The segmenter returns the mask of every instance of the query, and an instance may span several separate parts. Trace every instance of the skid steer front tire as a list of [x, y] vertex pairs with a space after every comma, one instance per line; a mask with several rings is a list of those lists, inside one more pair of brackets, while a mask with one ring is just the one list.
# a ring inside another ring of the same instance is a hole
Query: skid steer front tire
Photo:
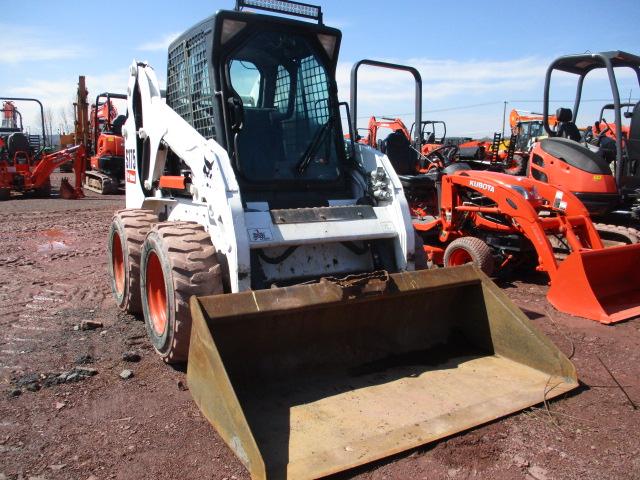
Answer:
[[221, 270], [216, 254], [208, 233], [198, 224], [186, 222], [164, 222], [156, 225], [148, 234], [143, 245], [141, 259], [141, 297], [146, 330], [152, 344], [157, 352], [166, 362], [171, 364], [185, 362], [188, 358], [188, 353], [191, 329], [191, 315], [189, 307], [189, 300], [192, 295], [209, 295], [223, 293]]
[[483, 271], [486, 275], [490, 276], [494, 273], [495, 263], [491, 248], [481, 239], [470, 236], [454, 239], [446, 248], [444, 254], [444, 266], [449, 267], [462, 265], [468, 263], [473, 263]]
[[108, 238], [108, 263], [112, 292], [118, 306], [122, 310], [133, 314], [142, 312], [140, 293], [140, 258], [142, 246], [147, 233], [158, 220], [157, 216], [151, 210], [133, 209], [125, 209], [116, 212], [113, 218]]

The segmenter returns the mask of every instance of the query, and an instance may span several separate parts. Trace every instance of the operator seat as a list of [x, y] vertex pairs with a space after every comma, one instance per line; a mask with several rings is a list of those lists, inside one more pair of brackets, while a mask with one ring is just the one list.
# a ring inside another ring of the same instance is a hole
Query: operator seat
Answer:
[[24, 157], [29, 155], [31, 151], [29, 141], [27, 137], [24, 133], [20, 132], [15, 132], [8, 136], [7, 143], [7, 148], [9, 160], [9, 164], [13, 164], [14, 158], [17, 152], [22, 152], [25, 154], [21, 158], [23, 162], [26, 158]]
[[111, 123], [111, 132], [113, 135], [122, 136], [122, 128], [127, 118], [125, 115], [118, 115]]
[[434, 144], [435, 142], [435, 132], [430, 132], [425, 141], [426, 144]]
[[567, 138], [574, 141], [579, 142], [581, 141], [581, 135], [579, 130], [573, 121], [573, 114], [571, 109], [567, 108], [558, 108], [556, 111], [556, 116], [558, 124], [557, 136]]
[[411, 146], [410, 142], [401, 130], [397, 130], [388, 135], [385, 141], [385, 152], [389, 159], [397, 175], [416, 175], [417, 153]]

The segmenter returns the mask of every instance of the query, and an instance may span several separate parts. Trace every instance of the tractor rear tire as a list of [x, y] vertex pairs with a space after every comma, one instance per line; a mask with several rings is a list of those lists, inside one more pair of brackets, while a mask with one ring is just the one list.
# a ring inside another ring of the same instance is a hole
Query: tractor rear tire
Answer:
[[140, 293], [140, 259], [143, 242], [148, 232], [159, 220], [153, 211], [140, 209], [126, 209], [116, 212], [113, 218], [108, 238], [108, 263], [112, 292], [118, 306], [123, 311], [133, 314], [142, 312]]
[[169, 364], [187, 362], [191, 330], [190, 297], [223, 293], [222, 271], [209, 235], [201, 225], [188, 222], [164, 222], [156, 225], [148, 234], [143, 245], [141, 259], [141, 295], [146, 331], [156, 352]]
[[608, 224], [596, 223], [594, 225], [605, 247], [605, 248], [614, 246], [634, 244], [640, 242], [640, 231], [634, 228]]
[[472, 263], [481, 269], [486, 275], [491, 276], [495, 269], [495, 263], [492, 250], [483, 240], [470, 236], [454, 239], [445, 249], [443, 262], [445, 267], [449, 267]]
[[10, 200], [11, 189], [8, 187], [1, 187], [0, 190], [0, 201]]

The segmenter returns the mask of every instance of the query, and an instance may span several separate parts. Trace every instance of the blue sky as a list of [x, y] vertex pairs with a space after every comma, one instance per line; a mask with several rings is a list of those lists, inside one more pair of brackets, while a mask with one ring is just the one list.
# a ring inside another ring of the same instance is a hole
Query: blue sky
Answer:
[[[349, 99], [349, 72], [352, 64], [363, 57], [414, 65], [421, 71], [424, 83], [424, 117], [446, 120], [450, 134], [480, 136], [501, 129], [503, 101], [509, 101], [508, 107], [539, 111], [545, 69], [552, 59], [563, 54], [620, 49], [640, 54], [640, 1], [564, 0], [528, 2], [483, 2], [468, 0], [433, 1], [403, 0], [396, 1], [326, 0], [322, 3], [326, 24], [340, 28], [344, 32], [338, 75], [340, 98]], [[0, 96], [37, 96], [52, 110], [59, 125], [62, 109], [68, 109], [74, 97], [78, 74], [86, 74], [90, 97], [104, 90], [125, 91], [128, 66], [133, 58], [150, 61], [163, 84], [166, 74], [166, 46], [170, 40], [196, 22], [222, 8], [232, 8], [235, 1], [110, 1], [107, 8], [104, 3], [90, 2], [32, 0], [27, 3], [11, 2], [4, 6], [0, 26]], [[406, 114], [401, 117], [410, 122], [413, 102], [413, 84], [406, 75], [362, 69], [359, 112], [362, 116]], [[600, 76], [586, 82], [583, 97], [587, 99], [605, 99], [611, 97], [607, 84]], [[551, 95], [557, 100], [573, 99], [572, 82], [564, 77], [559, 79]], [[620, 77], [620, 94], [638, 99], [640, 90], [629, 74]], [[577, 122], [585, 124], [594, 121], [602, 102], [591, 102], [584, 105]], [[25, 123], [34, 123], [35, 114], [29, 110], [25, 115]]]

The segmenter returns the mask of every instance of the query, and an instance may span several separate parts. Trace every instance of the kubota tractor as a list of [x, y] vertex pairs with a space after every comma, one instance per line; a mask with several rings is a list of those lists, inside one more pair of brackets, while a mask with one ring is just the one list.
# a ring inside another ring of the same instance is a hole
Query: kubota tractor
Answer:
[[[574, 388], [577, 384], [573, 366], [475, 265], [449, 269], [414, 271], [415, 235], [403, 189], [387, 157], [369, 146], [345, 142], [335, 75], [342, 32], [323, 24], [320, 6], [284, 1], [238, 0], [234, 11], [223, 10], [195, 25], [169, 46], [165, 103], [152, 67], [135, 61], [130, 69], [127, 121], [124, 126], [126, 173], [126, 209], [115, 213], [109, 236], [109, 265], [114, 299], [123, 310], [143, 313], [149, 340], [166, 362], [187, 361], [189, 390], [204, 415], [255, 478], [317, 478], [370, 462], [494, 419]], [[249, 7], [283, 14], [269, 15], [244, 11]]]
[[[387, 140], [387, 154], [399, 177], [409, 203], [414, 226], [421, 236], [426, 254], [433, 264], [451, 267], [473, 262], [489, 275], [508, 265], [532, 260], [537, 269], [550, 275], [550, 287], [547, 298], [558, 310], [604, 323], [612, 323], [640, 315], [640, 244], [617, 246], [606, 249], [583, 203], [566, 188], [525, 177], [518, 177], [498, 172], [476, 170], [459, 160], [458, 145], [445, 145], [422, 156], [405, 136], [391, 134]], [[416, 93], [421, 92], [421, 78], [415, 75]], [[560, 249], [566, 257], [563, 261], [556, 256]], [[422, 114], [416, 109], [416, 125]], [[416, 99], [415, 106], [419, 108], [422, 102]]]
[[[63, 198], [80, 198], [84, 196], [82, 191], [81, 184], [84, 167], [82, 158], [85, 150], [80, 146], [75, 146], [52, 153], [45, 153], [46, 143], [44, 120], [44, 110], [41, 102], [37, 99], [0, 97], [3, 102], [2, 115], [2, 123], [0, 127], [0, 200], [9, 200], [12, 191], [32, 194], [43, 197], [48, 197], [51, 192], [51, 186], [50, 175], [55, 169], [68, 162], [73, 162], [75, 174], [75, 188], [70, 186], [65, 179], [61, 185], [60, 194]], [[25, 133], [22, 123], [22, 117], [16, 106], [16, 102], [34, 102], [39, 106], [41, 117], [42, 139], [42, 149], [37, 150], [32, 146], [29, 136]]]
[[[530, 155], [528, 175], [534, 179], [572, 191], [585, 205], [594, 218], [621, 225], [637, 226], [640, 210], [640, 104], [636, 103], [632, 111], [624, 114], [630, 121], [628, 128], [622, 124], [623, 108], [626, 104], [621, 103], [615, 72], [621, 69], [631, 69], [640, 87], [640, 57], [626, 52], [612, 51], [606, 52], [562, 56], [552, 62], [546, 73], [543, 106], [543, 125], [549, 137], [535, 144]], [[603, 111], [593, 127], [583, 136], [574, 122], [580, 108], [583, 82], [590, 72], [603, 70], [607, 71], [613, 102], [614, 123], [610, 123], [603, 119]], [[573, 109], [561, 108], [556, 111], [557, 128], [553, 128], [549, 107], [549, 95], [552, 75], [556, 70], [577, 75], [577, 89]]]

